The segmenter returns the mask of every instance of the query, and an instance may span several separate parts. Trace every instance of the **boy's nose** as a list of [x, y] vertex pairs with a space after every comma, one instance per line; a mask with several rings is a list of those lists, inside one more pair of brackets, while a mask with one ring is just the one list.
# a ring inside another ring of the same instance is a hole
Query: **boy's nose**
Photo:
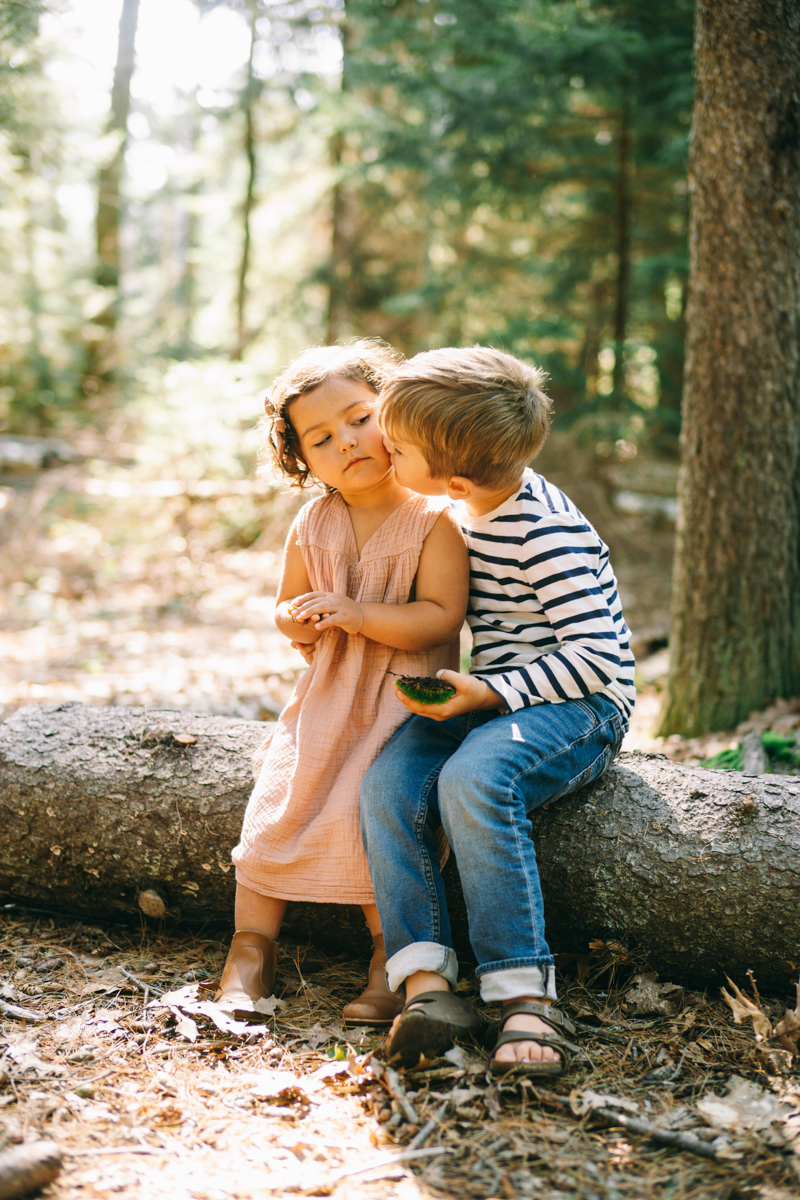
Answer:
[[395, 448], [388, 436], [384, 434], [383, 437], [383, 443], [386, 450], [390, 455], [395, 452]]

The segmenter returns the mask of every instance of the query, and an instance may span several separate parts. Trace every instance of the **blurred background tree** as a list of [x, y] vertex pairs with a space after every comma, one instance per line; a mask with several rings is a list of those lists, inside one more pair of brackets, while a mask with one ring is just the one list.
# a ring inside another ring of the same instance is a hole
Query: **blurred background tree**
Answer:
[[[140, 0], [48, 0], [18, 4], [2, 0], [2, 228], [0, 313], [8, 335], [0, 372], [0, 417], [7, 429], [32, 431], [122, 405], [157, 379], [160, 363], [228, 358], [266, 376], [305, 343], [372, 332], [411, 352], [436, 345], [484, 340], [534, 358], [550, 371], [559, 408], [593, 444], [649, 439], [659, 450], [674, 452], [679, 423], [687, 252], [686, 148], [692, 98], [691, 36], [693, 5], [687, 0], [495, 0], [318, 0]], [[80, 76], [92, 56], [96, 65], [91, 80]], [[113, 26], [116, 73], [109, 58]]]

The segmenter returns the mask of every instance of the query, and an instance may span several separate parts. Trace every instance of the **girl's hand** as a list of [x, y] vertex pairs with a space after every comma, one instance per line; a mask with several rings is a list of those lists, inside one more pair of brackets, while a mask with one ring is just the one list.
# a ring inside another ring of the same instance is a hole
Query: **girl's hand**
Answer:
[[337, 627], [351, 634], [360, 633], [364, 623], [364, 614], [361, 605], [344, 595], [326, 592], [310, 592], [296, 598], [290, 607], [290, 612], [298, 623], [308, 621], [318, 632]]
[[499, 709], [504, 706], [501, 697], [482, 680], [475, 676], [448, 670], [439, 670], [436, 677], [456, 688], [456, 694], [444, 703], [433, 705], [425, 705], [408, 697], [395, 685], [395, 695], [410, 712], [440, 721], [468, 712], [483, 709]]
[[316, 643], [304, 643], [293, 640], [290, 644], [295, 649], [299, 651], [307, 664], [310, 665], [313, 660], [316, 648]]

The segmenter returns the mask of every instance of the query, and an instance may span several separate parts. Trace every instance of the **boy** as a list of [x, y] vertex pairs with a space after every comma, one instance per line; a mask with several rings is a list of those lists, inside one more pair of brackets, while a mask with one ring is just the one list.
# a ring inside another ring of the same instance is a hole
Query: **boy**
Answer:
[[456, 691], [445, 704], [425, 706], [396, 693], [414, 716], [391, 739], [365, 777], [361, 793], [362, 829], [386, 942], [388, 982], [393, 992], [405, 985], [405, 1006], [386, 1043], [390, 1059], [408, 1066], [438, 1053], [478, 1022], [470, 1004], [454, 994], [457, 970], [436, 847], [436, 830], [440, 823], [457, 857], [483, 1000], [503, 1004], [501, 1031], [492, 1062], [494, 1071], [516, 1067], [530, 1074], [561, 1074], [572, 1045], [561, 1036], [574, 1028], [556, 1007], [553, 960], [545, 939], [542, 897], [528, 813], [544, 802], [569, 793], [599, 776], [617, 754], [634, 701], [634, 662], [606, 545], [566, 496], [526, 466], [542, 446], [549, 426], [550, 401], [541, 389], [543, 373], [504, 352], [478, 347], [425, 352], [403, 363], [381, 394], [381, 421], [399, 482], [421, 494], [449, 494], [468, 542], [471, 570], [469, 620], [474, 640], [470, 673], [438, 672]]

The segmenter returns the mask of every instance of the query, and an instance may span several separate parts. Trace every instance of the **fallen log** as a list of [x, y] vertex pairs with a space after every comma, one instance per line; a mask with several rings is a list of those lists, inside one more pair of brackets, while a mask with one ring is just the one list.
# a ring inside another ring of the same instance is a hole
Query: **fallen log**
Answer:
[[[7, 899], [96, 919], [160, 918], [194, 924], [231, 921], [234, 881], [230, 858], [252, 783], [250, 759], [264, 737], [264, 724], [182, 712], [66, 704], [21, 708], [0, 726], [0, 892]], [[534, 813], [533, 825], [545, 893], [549, 941], [556, 950], [585, 953], [590, 938], [619, 939], [640, 949], [655, 969], [680, 980], [713, 983], [753, 969], [762, 985], [784, 986], [800, 959], [800, 779], [770, 775], [756, 776], [684, 766], [657, 755], [625, 755], [599, 782]], [[312, 941], [331, 952], [367, 954], [368, 940], [360, 909], [293, 903], [287, 912], [286, 937]], [[454, 868], [449, 868], [448, 883], [458, 952], [469, 959], [465, 917]]]

